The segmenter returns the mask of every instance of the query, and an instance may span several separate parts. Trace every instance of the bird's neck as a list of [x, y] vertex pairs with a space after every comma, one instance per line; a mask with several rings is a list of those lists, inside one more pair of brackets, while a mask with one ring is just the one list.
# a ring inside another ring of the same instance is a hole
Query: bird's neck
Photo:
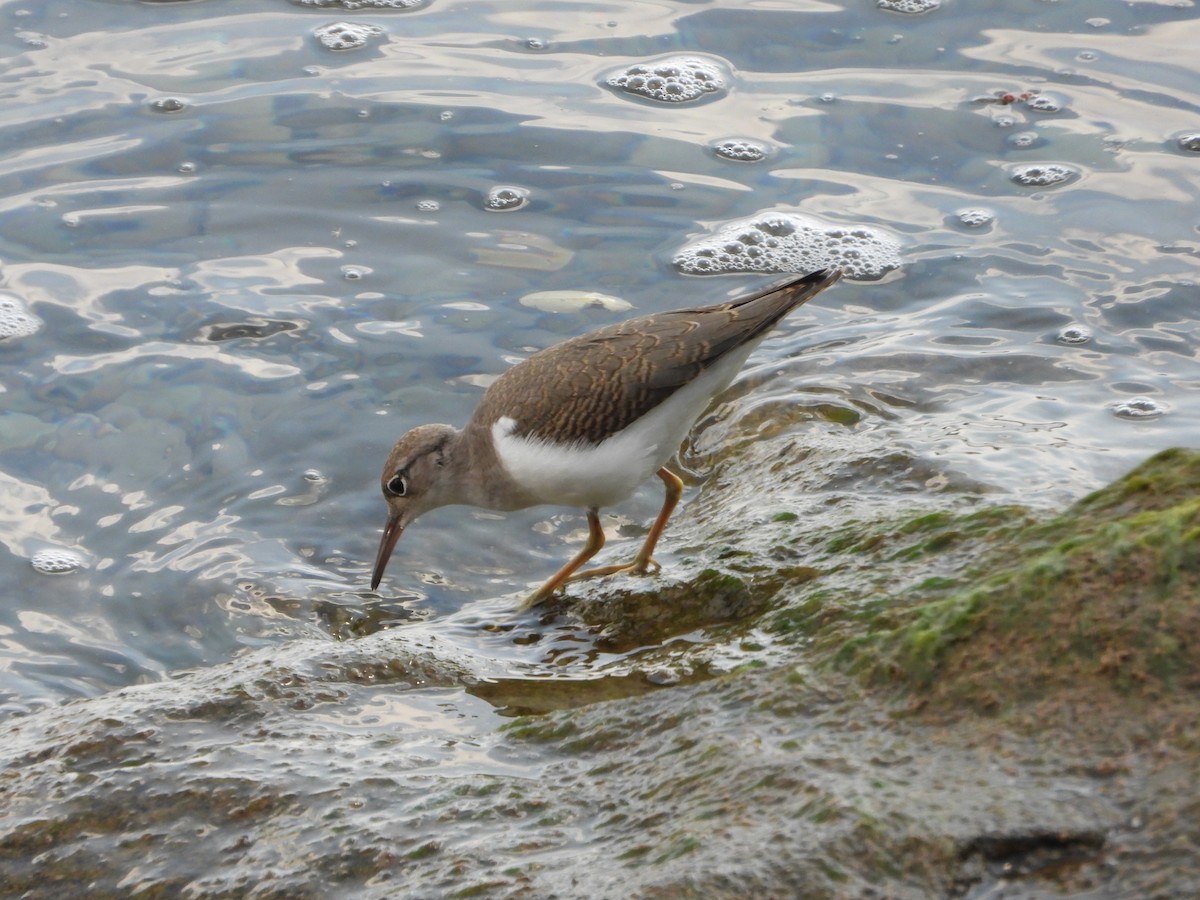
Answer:
[[454, 499], [450, 502], [484, 508], [504, 510], [521, 508], [529, 504], [523, 501], [523, 493], [504, 468], [495, 451], [490, 428], [471, 421], [456, 437], [449, 456], [452, 462], [451, 480], [454, 486]]

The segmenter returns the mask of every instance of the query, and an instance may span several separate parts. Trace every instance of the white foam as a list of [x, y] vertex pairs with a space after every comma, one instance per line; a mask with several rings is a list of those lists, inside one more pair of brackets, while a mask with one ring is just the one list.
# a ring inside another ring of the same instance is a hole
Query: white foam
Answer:
[[30, 313], [22, 301], [10, 295], [0, 295], [0, 339], [30, 336], [40, 331], [43, 323], [39, 318]]
[[65, 574], [73, 572], [82, 567], [84, 562], [80, 556], [68, 550], [53, 548], [38, 551], [31, 558], [31, 564], [36, 571], [42, 574]]
[[719, 67], [702, 58], [678, 56], [651, 63], [636, 64], [609, 76], [606, 82], [609, 86], [650, 99], [671, 103], [686, 102], [723, 89], [726, 83]]
[[898, 241], [882, 230], [870, 227], [835, 225], [803, 214], [771, 212], [726, 224], [713, 236], [696, 241], [677, 252], [672, 262], [684, 272], [691, 274], [719, 274], [735, 272], [788, 273], [805, 273], [831, 267], [841, 268], [849, 278], [875, 279], [900, 266]]
[[383, 33], [383, 29], [379, 26], [366, 24], [339, 22], [321, 26], [314, 30], [314, 35], [321, 44], [328, 49], [340, 51], [358, 49], [366, 45], [370, 39]]

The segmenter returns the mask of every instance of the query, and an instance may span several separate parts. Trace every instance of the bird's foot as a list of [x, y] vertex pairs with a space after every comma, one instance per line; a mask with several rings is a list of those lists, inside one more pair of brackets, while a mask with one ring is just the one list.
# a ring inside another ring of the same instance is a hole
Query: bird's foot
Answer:
[[650, 559], [636, 559], [631, 563], [620, 565], [613, 565], [593, 568], [574, 574], [566, 582], [571, 582], [596, 577], [602, 577], [620, 573], [626, 573], [639, 576], [656, 573], [661, 570], [661, 566], [656, 560]]
[[548, 600], [554, 593], [560, 585], [551, 585], [547, 584], [540, 588], [524, 600], [518, 608], [518, 611], [523, 612], [541, 604]]
[[658, 573], [662, 566], [652, 558], [643, 560], [639, 558], [628, 564], [598, 567], [575, 573], [562, 580], [554, 579], [544, 585], [524, 600], [519, 609], [525, 611], [549, 600], [558, 589], [568, 583], [586, 579], [624, 573], [640, 576]]

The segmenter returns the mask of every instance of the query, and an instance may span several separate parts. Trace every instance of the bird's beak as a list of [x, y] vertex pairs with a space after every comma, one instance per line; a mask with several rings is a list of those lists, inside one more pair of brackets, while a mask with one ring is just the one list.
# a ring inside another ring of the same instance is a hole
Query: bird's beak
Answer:
[[376, 590], [383, 576], [384, 571], [395, 546], [404, 529], [399, 516], [391, 516], [386, 523], [381, 540], [373, 572], [371, 583], [371, 589]]

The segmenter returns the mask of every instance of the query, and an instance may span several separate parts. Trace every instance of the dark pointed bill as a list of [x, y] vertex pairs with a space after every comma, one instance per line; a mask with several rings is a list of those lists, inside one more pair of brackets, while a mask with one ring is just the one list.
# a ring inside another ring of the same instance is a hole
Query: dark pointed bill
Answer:
[[378, 551], [371, 582], [371, 589], [376, 590], [381, 580], [388, 561], [399, 538], [403, 531], [403, 526], [400, 521], [399, 517], [390, 517], [385, 526]]

